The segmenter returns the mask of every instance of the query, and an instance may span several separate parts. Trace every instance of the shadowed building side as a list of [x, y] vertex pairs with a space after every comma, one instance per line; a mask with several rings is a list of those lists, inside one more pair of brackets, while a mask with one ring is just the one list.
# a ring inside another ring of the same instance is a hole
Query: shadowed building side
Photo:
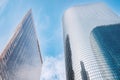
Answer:
[[89, 77], [88, 73], [85, 69], [84, 63], [81, 61], [80, 62], [81, 68], [81, 72], [82, 80], [90, 80]]
[[66, 69], [66, 76], [67, 74], [66, 79], [69, 80], [74, 80], [74, 73], [72, 67], [72, 61], [71, 57], [72, 57], [70, 45], [70, 41], [69, 43], [70, 39], [69, 41], [69, 36], [67, 35], [65, 43], [65, 55]]
[[43, 62], [42, 61], [42, 56], [41, 56], [39, 44], [35, 29], [35, 27], [32, 15], [32, 11], [30, 9], [27, 14], [25, 16], [22, 21], [18, 26], [15, 33], [11, 39], [2, 53], [2, 55], [0, 57], [0, 78], [3, 80], [38, 80], [40, 79], [40, 75]]

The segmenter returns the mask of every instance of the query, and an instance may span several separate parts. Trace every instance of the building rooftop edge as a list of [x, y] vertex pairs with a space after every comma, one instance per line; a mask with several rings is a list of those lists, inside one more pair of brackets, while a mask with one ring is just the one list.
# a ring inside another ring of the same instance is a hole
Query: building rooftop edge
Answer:
[[103, 2], [94, 2], [92, 3], [87, 3], [74, 5], [71, 7], [67, 8], [67, 10], [65, 10], [63, 15], [63, 17], [65, 13], [72, 10], [73, 8], [80, 7], [88, 6], [95, 5], [102, 5], [106, 6], [107, 5]]
[[28, 15], [32, 13], [32, 9], [29, 9], [29, 10], [24, 16], [22, 20], [17, 26], [15, 30], [15, 32], [13, 32], [13, 34], [10, 39], [6, 44], [6, 45], [2, 51], [0, 56], [0, 60], [3, 59], [6, 53], [6, 52], [9, 48], [16, 37], [20, 29], [23, 22], [26, 18]]

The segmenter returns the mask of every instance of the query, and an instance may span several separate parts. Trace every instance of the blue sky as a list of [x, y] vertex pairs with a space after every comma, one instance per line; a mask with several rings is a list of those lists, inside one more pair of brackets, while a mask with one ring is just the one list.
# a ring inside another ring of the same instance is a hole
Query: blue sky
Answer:
[[[62, 74], [65, 74], [64, 61], [64, 55], [63, 42], [62, 23], [62, 17], [64, 13], [65, 10], [74, 5], [86, 4], [96, 2], [103, 2], [107, 4], [109, 8], [110, 8], [118, 15], [120, 15], [120, 0], [28, 0], [0, 0], [0, 43], [0, 53], [4, 48], [6, 44], [9, 40], [15, 30], [16, 27], [20, 22], [26, 13], [29, 9], [32, 9], [34, 19], [34, 23], [35, 23], [38, 36], [40, 43], [41, 52], [43, 57], [44, 63], [43, 65], [42, 80], [65, 80], [65, 75]], [[55, 70], [56, 68], [56, 72]], [[59, 67], [60, 66], [62, 67]], [[49, 77], [46, 77], [47, 76]]]

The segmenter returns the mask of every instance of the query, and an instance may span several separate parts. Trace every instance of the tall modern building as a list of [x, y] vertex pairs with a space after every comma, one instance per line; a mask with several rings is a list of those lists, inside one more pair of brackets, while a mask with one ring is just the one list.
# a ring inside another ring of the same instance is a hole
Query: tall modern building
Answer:
[[33, 20], [32, 12], [30, 9], [27, 14], [25, 16], [21, 22], [18, 26], [16, 30], [16, 31], [11, 39], [8, 44], [7, 44], [0, 57], [0, 80], [40, 80], [40, 76], [42, 64], [43, 62], [42, 63], [42, 58], [41, 56], [39, 44], [35, 29], [34, 21]]
[[119, 38], [120, 32], [120, 24], [115, 24], [111, 25], [107, 25], [101, 26], [94, 28], [91, 34], [91, 44], [94, 54], [96, 58], [96, 60], [99, 66], [99, 68], [101, 72], [101, 76], [105, 78], [103, 79], [107, 79], [108, 76], [110, 78], [108, 79], [115, 80], [120, 80], [120, 42], [119, 44], [120, 40], [120, 36]]
[[63, 30], [64, 38], [65, 54], [66, 72], [66, 76], [67, 80], [120, 80], [120, 43], [119, 45], [120, 39], [119, 37], [120, 33], [120, 24], [119, 26], [120, 21], [120, 17], [118, 16], [113, 12], [103, 3], [92, 3], [94, 4], [89, 4], [76, 6], [72, 7], [65, 11], [63, 18]]

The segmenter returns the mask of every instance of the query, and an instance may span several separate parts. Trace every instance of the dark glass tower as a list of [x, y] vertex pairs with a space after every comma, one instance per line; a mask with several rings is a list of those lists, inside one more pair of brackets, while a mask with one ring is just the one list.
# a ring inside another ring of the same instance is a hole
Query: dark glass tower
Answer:
[[116, 24], [112, 25], [109, 25], [96, 27], [95, 30], [94, 28], [91, 34], [91, 44], [93, 49], [94, 55], [95, 53], [96, 60], [99, 66], [100, 71], [101, 69], [102, 77], [106, 80], [119, 80], [120, 78], [120, 24]]
[[22, 21], [18, 26], [15, 33], [11, 39], [2, 53], [2, 55], [0, 57], [0, 80], [39, 80], [40, 78], [41, 69], [43, 61], [42, 63], [42, 60], [38, 39], [36, 35], [36, 33], [33, 19], [32, 15], [32, 11], [30, 9], [27, 14], [25, 16]]

